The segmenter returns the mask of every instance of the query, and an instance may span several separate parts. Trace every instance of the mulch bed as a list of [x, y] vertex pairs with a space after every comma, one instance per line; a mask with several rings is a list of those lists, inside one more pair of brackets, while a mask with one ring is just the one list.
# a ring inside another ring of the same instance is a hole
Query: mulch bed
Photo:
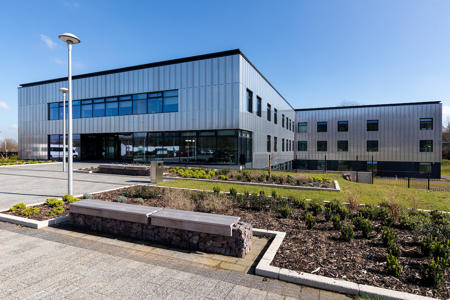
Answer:
[[[386, 270], [386, 249], [381, 242], [381, 234], [375, 231], [373, 239], [365, 239], [361, 237], [359, 232], [355, 232], [355, 238], [350, 242], [345, 242], [340, 239], [340, 232], [333, 229], [332, 223], [325, 220], [323, 214], [318, 216], [316, 226], [311, 230], [306, 229], [303, 219], [303, 210], [294, 210], [290, 218], [282, 218], [276, 213], [243, 209], [236, 207], [228, 209], [215, 209], [215, 213], [240, 216], [243, 221], [252, 223], [255, 228], [283, 231], [287, 233], [285, 238], [272, 264], [275, 266], [364, 284], [416, 294], [446, 299], [450, 298], [450, 273], [448, 268], [444, 274], [445, 282], [437, 289], [422, 285], [420, 274], [420, 264], [427, 263], [429, 259], [422, 256], [420, 249], [418, 237], [411, 232], [406, 230], [395, 229], [402, 251], [402, 255], [399, 259], [403, 269], [400, 279], [388, 274]], [[107, 201], [113, 201], [127, 189], [127, 188], [94, 195], [95, 198]], [[146, 199], [144, 205], [163, 207], [168, 207], [162, 198]], [[136, 204], [132, 199], [128, 199], [127, 203]], [[378, 223], [373, 224], [378, 227]]]
[[69, 212], [69, 205], [68, 203], [64, 203], [63, 208], [64, 208], [64, 212], [60, 214], [52, 215], [47, 215], [47, 213], [51, 211], [52, 208], [44, 204], [38, 205], [33, 207], [37, 207], [41, 210], [37, 214], [30, 216], [25, 216], [21, 215], [20, 211], [7, 211], [1, 212], [1, 213], [30, 219], [40, 221], [48, 220], [51, 219], [67, 215]]

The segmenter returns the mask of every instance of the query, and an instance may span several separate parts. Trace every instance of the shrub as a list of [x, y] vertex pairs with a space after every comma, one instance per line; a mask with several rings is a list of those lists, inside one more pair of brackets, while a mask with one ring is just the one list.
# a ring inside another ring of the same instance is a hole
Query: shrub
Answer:
[[247, 182], [251, 182], [252, 181], [252, 177], [250, 173], [251, 172], [245, 171], [243, 171], [243, 174], [244, 178]]
[[115, 200], [115, 202], [117, 202], [122, 203], [127, 202], [127, 197], [126, 197], [122, 195], [118, 196], [117, 196]]
[[275, 190], [272, 190], [271, 195], [273, 199], [276, 199], [277, 198], [277, 194]]
[[238, 174], [236, 178], [238, 181], [242, 181], [242, 175], [240, 174]]
[[230, 188], [229, 192], [232, 197], [235, 198], [236, 198], [237, 194], [237, 190], [234, 188]]
[[343, 226], [342, 227], [340, 231], [341, 233], [341, 237], [344, 241], [349, 242], [353, 239], [354, 235], [354, 232], [353, 227], [351, 224], [347, 224]]
[[88, 193], [84, 193], [83, 195], [83, 199], [92, 199], [93, 197], [93, 195]]
[[450, 241], [449, 239], [445, 239], [447, 240], [440, 242], [436, 241], [434, 245], [432, 250], [432, 254], [434, 258], [443, 257], [441, 258], [448, 259], [449, 257], [449, 251]]
[[358, 209], [359, 205], [357, 197], [354, 193], [350, 192], [348, 195], [348, 200], [350, 209], [354, 211]]
[[280, 207], [278, 211], [279, 211], [279, 212], [283, 218], [288, 218], [290, 216], [291, 212], [289, 206], [285, 205], [287, 206], [284, 206]]
[[333, 224], [333, 228], [340, 231], [342, 228], [342, 224], [340, 218], [340, 216], [336, 214], [334, 215], [333, 215], [331, 219]]
[[127, 189], [123, 194], [123, 196], [130, 198], [134, 198], [153, 199], [158, 198], [160, 195], [160, 190], [157, 189], [159, 188], [155, 188], [150, 186], [137, 185], [139, 186], [134, 186]]
[[388, 273], [398, 278], [400, 277], [402, 269], [397, 257], [393, 255], [390, 253], [388, 253], [386, 257], [387, 261], [387, 267]]
[[324, 213], [326, 221], [330, 221], [333, 214], [332, 209], [328, 206], [326, 206], [324, 212], [326, 213]]
[[421, 265], [421, 275], [422, 279], [425, 283], [436, 287], [437, 286], [441, 285], [444, 281], [444, 267], [443, 258], [440, 257], [435, 260], [431, 259], [430, 263], [426, 265]]
[[278, 184], [283, 184], [285, 180], [283, 176], [279, 176], [278, 179]]
[[377, 209], [373, 207], [370, 205], [366, 205], [364, 206], [359, 208], [358, 211], [363, 217], [371, 220], [375, 220], [377, 216]]
[[381, 221], [382, 225], [388, 226], [392, 226], [394, 223], [394, 217], [390, 209], [382, 206], [383, 207], [378, 208], [378, 210], [377, 219]]
[[307, 210], [308, 208], [308, 201], [305, 199], [295, 199], [294, 202], [295, 207], [299, 208], [303, 210]]
[[26, 208], [26, 204], [24, 203], [19, 203], [14, 205], [12, 205], [14, 206], [10, 208], [10, 211], [18, 211], [22, 210]]
[[264, 174], [262, 174], [257, 177], [258, 182], [264, 182], [266, 177]]
[[64, 205], [64, 201], [62, 200], [60, 200], [56, 198], [50, 198], [46, 199], [46, 200], [45, 204], [50, 207], [59, 207]]
[[62, 206], [55, 206], [57, 207], [53, 207], [49, 212], [48, 211], [46, 215], [48, 216], [52, 216], [64, 213], [65, 210], [64, 209]]
[[40, 211], [41, 210], [37, 207], [36, 207], [31, 206], [26, 208], [21, 211], [21, 215], [26, 216], [32, 216], [39, 213]]
[[228, 175], [228, 174], [230, 170], [226, 168], [222, 168], [224, 169], [219, 169], [218, 172], [220, 175], [224, 175], [224, 176]]
[[425, 256], [430, 256], [432, 253], [435, 246], [435, 243], [437, 243], [437, 239], [431, 234], [427, 234], [426, 236], [422, 238], [421, 245], [420, 244], [422, 253]]
[[74, 197], [75, 196], [69, 195], [64, 195], [62, 198], [63, 201], [68, 203], [72, 203], [82, 200]]
[[340, 201], [335, 199], [330, 202], [329, 205], [332, 211], [333, 212], [340, 215], [341, 220], [345, 220], [348, 214], [348, 208]]
[[400, 257], [401, 255], [400, 245], [398, 243], [396, 239], [390, 239], [387, 244], [387, 249], [388, 253], [397, 257]]
[[229, 177], [225, 175], [221, 175], [223, 174], [219, 175], [219, 179], [222, 180], [229, 180]]
[[371, 221], [367, 219], [363, 219], [360, 224], [360, 228], [362, 233], [362, 236], [365, 238], [370, 238], [372, 237], [372, 233], [373, 227]]
[[134, 202], [140, 204], [144, 204], [144, 202], [145, 202], [143, 198], [138, 198], [134, 199]]
[[396, 237], [394, 231], [390, 228], [386, 226], [385, 226], [381, 229], [383, 245], [387, 246], [389, 241], [392, 240], [396, 240]]
[[295, 183], [294, 182], [294, 178], [290, 175], [287, 175], [286, 179], [286, 183], [291, 184]]
[[219, 195], [220, 193], [220, 187], [214, 186], [213, 189], [213, 191], [215, 195]]
[[310, 209], [313, 213], [314, 216], [316, 216], [322, 212], [323, 208], [323, 202], [322, 202], [319, 200], [316, 199], [310, 202]]
[[314, 216], [311, 214], [307, 212], [305, 214], [305, 221], [307, 229], [312, 229], [315, 225], [316, 221]]

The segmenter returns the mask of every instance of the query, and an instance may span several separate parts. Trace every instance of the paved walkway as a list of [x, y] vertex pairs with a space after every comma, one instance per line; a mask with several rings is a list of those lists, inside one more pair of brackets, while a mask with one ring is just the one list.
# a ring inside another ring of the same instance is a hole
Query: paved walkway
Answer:
[[[88, 234], [73, 231], [69, 228], [49, 228], [42, 230], [31, 229], [0, 222], [0, 299], [225, 299], [350, 299], [343, 295], [296, 285], [249, 274], [251, 267], [248, 262], [243, 262], [236, 258], [200, 253], [191, 253]], [[267, 241], [256, 239], [255, 247], [261, 249]], [[257, 254], [253, 253], [253, 257], [246, 260], [254, 260]], [[234, 266], [245, 266], [235, 270]]]
[[[20, 202], [31, 204], [44, 201], [49, 197], [60, 197], [67, 194], [67, 173], [63, 173], [61, 163], [56, 164], [14, 166], [0, 167], [0, 211], [8, 209], [13, 205]], [[74, 172], [74, 193], [75, 195], [100, 191], [124, 186], [150, 182], [149, 177], [137, 176], [128, 176], [94, 173], [92, 174]], [[84, 168], [94, 166], [96, 164], [84, 163], [74, 163], [74, 169]]]

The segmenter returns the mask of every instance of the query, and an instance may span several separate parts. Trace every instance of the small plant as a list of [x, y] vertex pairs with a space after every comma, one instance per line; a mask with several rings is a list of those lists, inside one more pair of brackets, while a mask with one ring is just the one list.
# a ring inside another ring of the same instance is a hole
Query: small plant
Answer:
[[386, 257], [387, 261], [387, 269], [388, 273], [398, 278], [399, 278], [401, 274], [402, 268], [396, 256], [391, 254], [392, 253], [388, 253]]
[[329, 203], [329, 206], [333, 212], [340, 215], [341, 220], [345, 220], [348, 214], [348, 208], [340, 201], [335, 199]]
[[283, 176], [279, 176], [278, 179], [278, 184], [283, 184], [285, 180]]
[[41, 210], [37, 207], [33, 207], [31, 206], [26, 208], [21, 211], [21, 215], [26, 216], [32, 216], [39, 213], [40, 211]]
[[357, 197], [354, 193], [350, 192], [348, 196], [348, 200], [350, 209], [354, 211], [358, 209], [359, 205]]
[[322, 212], [323, 208], [323, 203], [319, 200], [316, 199], [310, 202], [310, 211], [312, 211], [313, 215], [316, 216]]
[[332, 217], [333, 213], [333, 212], [331, 208], [332, 207], [326, 206], [324, 212], [325, 217], [326, 221], [330, 221]]
[[14, 206], [10, 208], [10, 211], [18, 211], [22, 210], [26, 208], [26, 204], [24, 203], [19, 203], [14, 205], [12, 205]]
[[138, 198], [134, 199], [134, 202], [140, 204], [144, 204], [144, 202], [145, 202], [143, 198]]
[[347, 224], [343, 226], [342, 227], [340, 231], [341, 233], [341, 237], [344, 241], [349, 242], [353, 239], [354, 235], [354, 232], [353, 227], [351, 224]]
[[264, 174], [262, 174], [257, 177], [258, 182], [264, 182], [266, 177]]
[[237, 194], [237, 190], [234, 188], [230, 188], [229, 193], [233, 198], [236, 198]]
[[385, 226], [381, 229], [383, 245], [387, 246], [389, 241], [392, 240], [396, 240], [396, 237], [394, 231], [390, 228], [386, 226]]
[[238, 174], [236, 178], [238, 181], [242, 181], [242, 177], [243, 178], [241, 174]]
[[436, 287], [440, 285], [444, 282], [444, 267], [443, 258], [440, 257], [435, 260], [431, 259], [430, 263], [426, 265], [421, 265], [421, 275], [422, 279], [425, 283]]
[[400, 247], [396, 239], [390, 239], [387, 244], [387, 249], [388, 253], [395, 256], [395, 257], [399, 257], [401, 256], [401, 252]]
[[299, 179], [296, 180], [296, 185], [299, 186], [301, 185], [301, 180]]
[[295, 199], [294, 202], [295, 207], [299, 208], [303, 210], [307, 210], [308, 208], [308, 204], [309, 204], [307, 200], [305, 199]]
[[220, 193], [220, 187], [214, 186], [213, 189], [213, 191], [215, 195], [219, 195]]
[[362, 219], [360, 225], [360, 227], [362, 234], [363, 237], [369, 239], [372, 237], [372, 232], [373, 228], [372, 223], [369, 219]]
[[294, 182], [294, 178], [290, 175], [287, 175], [286, 179], [286, 183], [291, 184], [295, 183]]
[[226, 175], [224, 176], [228, 175], [228, 174], [230, 170], [226, 168], [222, 168], [224, 169], [219, 169], [218, 172], [220, 175]]
[[46, 200], [45, 204], [50, 207], [59, 207], [64, 205], [64, 201], [62, 200], [60, 200], [56, 198], [50, 198], [46, 199]]
[[65, 210], [64, 209], [62, 206], [55, 206], [57, 207], [53, 207], [49, 212], [48, 211], [46, 215], [48, 216], [52, 216], [64, 213]]
[[276, 199], [277, 198], [277, 194], [275, 190], [272, 190], [271, 195], [273, 199]]
[[370, 205], [366, 205], [364, 206], [359, 208], [358, 211], [363, 217], [371, 220], [375, 220], [377, 216], [377, 209], [373, 207]]
[[278, 211], [279, 211], [279, 212], [283, 218], [288, 218], [290, 216], [291, 212], [291, 211], [288, 205], [280, 207]]
[[336, 215], [333, 215], [331, 219], [333, 224], [333, 228], [340, 231], [342, 229], [342, 225], [340, 217], [338, 214], [334, 214]]
[[62, 198], [63, 201], [68, 203], [72, 203], [82, 200], [74, 197], [75, 196], [69, 195], [64, 195]]
[[314, 216], [311, 214], [307, 212], [305, 214], [305, 221], [307, 229], [312, 229], [315, 225], [316, 221]]
[[93, 197], [93, 195], [89, 193], [84, 193], [83, 195], [83, 199], [92, 199]]
[[221, 175], [223, 174], [219, 175], [219, 179], [222, 180], [229, 180], [229, 177], [225, 175]]
[[430, 234], [428, 234], [422, 239], [421, 244], [421, 250], [424, 256], [430, 256], [432, 253], [435, 246], [435, 243], [437, 243], [437, 239]]
[[127, 197], [126, 197], [122, 195], [118, 196], [117, 196], [115, 200], [115, 202], [117, 202], [122, 203], [127, 202]]

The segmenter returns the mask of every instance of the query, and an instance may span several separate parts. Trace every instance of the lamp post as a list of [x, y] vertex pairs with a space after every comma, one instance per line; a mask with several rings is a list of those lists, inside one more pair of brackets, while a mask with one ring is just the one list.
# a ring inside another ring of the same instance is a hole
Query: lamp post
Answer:
[[60, 88], [59, 91], [63, 93], [63, 172], [65, 172], [66, 160], [67, 162], [66, 156], [67, 158], [66, 151], [66, 103], [66, 94], [68, 91], [68, 89], [66, 88]]
[[69, 94], [68, 101], [68, 136], [68, 153], [69, 151], [68, 160], [68, 194], [73, 196], [73, 147], [72, 124], [72, 78], [71, 61], [71, 57], [72, 45], [80, 43], [80, 39], [76, 36], [70, 33], [64, 33], [58, 36], [62, 41], [66, 42], [68, 46], [68, 90]]

